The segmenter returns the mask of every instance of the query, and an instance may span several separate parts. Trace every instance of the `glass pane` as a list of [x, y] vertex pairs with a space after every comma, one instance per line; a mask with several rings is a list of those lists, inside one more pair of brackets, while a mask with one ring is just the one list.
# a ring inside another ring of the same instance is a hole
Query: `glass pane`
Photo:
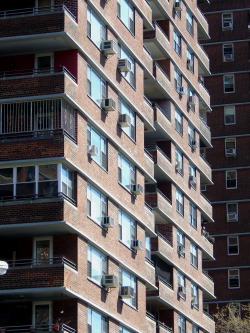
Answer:
[[54, 180], [58, 179], [57, 178], [57, 165], [55, 164], [51, 165], [45, 165], [39, 166], [39, 181]]
[[9, 184], [13, 183], [13, 169], [11, 168], [8, 168], [4, 169], [0, 169], [0, 185], [3, 184]]
[[39, 240], [41, 241], [36, 241], [36, 263], [39, 264], [46, 264], [49, 262], [50, 254], [50, 240]]
[[39, 69], [50, 68], [51, 66], [51, 56], [40, 56], [42, 57], [37, 57], [37, 68]]
[[22, 183], [35, 181], [35, 167], [33, 166], [30, 166], [26, 167], [18, 167], [17, 170], [17, 183]]
[[35, 325], [41, 326], [37, 328], [40, 331], [48, 329], [49, 322], [50, 316], [50, 309], [49, 304], [41, 304], [35, 306]]
[[53, 196], [57, 194], [58, 192], [58, 182], [56, 181], [50, 181], [46, 182], [43, 182], [39, 183], [38, 192], [39, 196]]
[[24, 183], [22, 184], [17, 184], [16, 187], [16, 196], [19, 197], [28, 197], [34, 195], [35, 195], [35, 183]]

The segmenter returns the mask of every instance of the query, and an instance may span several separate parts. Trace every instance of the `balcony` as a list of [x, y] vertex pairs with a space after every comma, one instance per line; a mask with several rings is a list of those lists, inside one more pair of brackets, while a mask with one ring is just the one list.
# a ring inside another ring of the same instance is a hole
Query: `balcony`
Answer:
[[163, 193], [157, 189], [152, 193], [147, 192], [145, 193], [145, 197], [146, 203], [152, 207], [155, 214], [156, 223], [162, 224], [166, 223], [171, 220], [172, 212], [172, 204], [170, 200]]
[[153, 68], [154, 79], [148, 77], [146, 81], [145, 79], [145, 93], [146, 97], [152, 100], [160, 99], [165, 98], [170, 99], [171, 97], [171, 89], [172, 91], [170, 80], [166, 73], [163, 70], [157, 63], [158, 62], [154, 62], [154, 70]]
[[160, 59], [169, 58], [170, 56], [171, 49], [170, 44], [168, 37], [163, 31], [159, 25], [155, 22], [154, 24], [155, 30], [153, 31], [145, 31], [144, 34], [144, 44], [151, 54], [154, 59]]
[[163, 110], [156, 104], [154, 104], [154, 126], [156, 130], [156, 132], [145, 132], [146, 141], [149, 143], [153, 141], [164, 141], [171, 140], [172, 136], [173, 129], [171, 125], [171, 115], [170, 110]]
[[213, 222], [214, 221], [212, 216], [213, 214], [212, 210], [212, 206], [209, 200], [201, 193], [200, 198], [200, 207], [208, 219]]
[[202, 286], [203, 286], [205, 290], [204, 291], [204, 299], [207, 300], [211, 299], [210, 300], [215, 298], [214, 295], [214, 283], [212, 278], [204, 271], [202, 271]]
[[[1, 28], [0, 35], [1, 55], [13, 54], [23, 52], [24, 48], [26, 53], [50, 49], [57, 50], [72, 48], [74, 38], [77, 34], [77, 27], [76, 18], [68, 8], [64, 5], [57, 5], [59, 6], [27, 8], [1, 11], [0, 16]], [[8, 29], [10, 25], [12, 29]]]
[[154, 178], [154, 160], [152, 155], [145, 149], [144, 150], [144, 163], [145, 171], [152, 177], [150, 178]]
[[210, 148], [211, 146], [211, 134], [210, 129], [202, 118], [200, 116], [200, 127], [199, 125], [200, 133], [201, 137]]
[[31, 325], [9, 326], [3, 326], [0, 328], [0, 332], [3, 333], [34, 333], [38, 332], [49, 333], [53, 332], [66, 333], [74, 333], [77, 331], [76, 330], [67, 325], [63, 324], [57, 324], [39, 325], [35, 325], [29, 324]]
[[170, 5], [169, 1], [159, 0], [150, 0], [149, 2], [152, 10], [153, 20], [158, 19], [158, 20], [162, 19], [166, 19], [166, 15], [169, 19], [170, 18], [172, 17], [172, 13], [173, 7]]
[[201, 110], [211, 111], [210, 110], [210, 96], [208, 92], [203, 83], [202, 77], [199, 77], [198, 79], [199, 85], [198, 83], [198, 88], [199, 102], [199, 106]]
[[155, 251], [158, 252], [161, 257], [163, 257], [163, 260], [165, 260], [169, 261], [172, 265], [173, 261], [173, 248], [171, 242], [163, 236], [161, 234], [157, 233], [157, 235], [158, 237], [154, 239], [152, 247], [152, 255]]
[[156, 279], [156, 284], [158, 288], [158, 290], [157, 291], [153, 291], [147, 292], [147, 299], [149, 299], [153, 307], [155, 305], [157, 308], [157, 302], [159, 305], [159, 302], [165, 305], [169, 304], [169, 308], [172, 308], [172, 305], [171, 305], [174, 298], [174, 291], [172, 285], [168, 282], [159, 276], [157, 276]]
[[148, 99], [144, 96], [143, 113], [147, 121], [146, 123], [145, 121], [145, 131], [155, 131], [154, 126], [154, 111], [152, 105]]
[[[145, 272], [145, 276], [146, 280], [150, 282], [151, 284], [151, 286], [154, 286], [155, 284], [155, 269], [154, 264], [150, 259], [146, 258], [144, 259], [146, 259], [145, 266], [146, 267]], [[152, 289], [152, 287], [150, 288], [150, 285], [148, 285], [148, 288], [151, 289]]]
[[154, 155], [155, 167], [155, 178], [159, 181], [172, 181], [173, 178], [175, 173], [175, 170], [169, 158], [159, 147], [155, 146], [154, 151], [150, 152]]

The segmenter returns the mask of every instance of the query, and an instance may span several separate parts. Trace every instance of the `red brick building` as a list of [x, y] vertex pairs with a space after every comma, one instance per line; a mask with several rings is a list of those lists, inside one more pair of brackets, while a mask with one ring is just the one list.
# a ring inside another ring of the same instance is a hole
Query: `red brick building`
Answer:
[[37, 332], [60, 331], [71, 333], [157, 333], [175, 332], [182, 333], [214, 333], [214, 321], [203, 309], [203, 301], [214, 300], [214, 282], [203, 270], [203, 259], [213, 260], [213, 241], [202, 229], [202, 221], [213, 222], [211, 203], [200, 193], [200, 187], [212, 184], [210, 167], [200, 153], [211, 146], [211, 135], [206, 123], [206, 115], [210, 110], [210, 97], [200, 78], [209, 73], [209, 59], [198, 42], [208, 38], [208, 24], [198, 7], [197, 1], [119, 0], [69, 0], [11, 0], [0, 4], [0, 257], [9, 263], [8, 273], [0, 278], [0, 332]]
[[207, 189], [206, 194], [211, 201], [213, 206], [215, 224], [208, 226], [208, 230], [215, 238], [214, 254], [217, 261], [207, 264], [207, 270], [214, 280], [216, 300], [207, 303], [210, 313], [216, 311], [217, 305], [234, 304], [240, 309], [242, 303], [250, 302], [250, 265], [249, 248], [250, 226], [249, 221], [250, 207], [249, 203], [250, 197], [250, 187], [249, 120], [250, 96], [249, 92], [250, 78], [249, 48], [250, 28], [249, 1], [220, 1], [212, 0], [209, 5], [202, 6], [210, 27], [209, 32], [211, 39], [203, 45], [210, 59], [211, 76], [205, 78], [205, 84], [211, 96], [212, 115], [208, 117], [208, 123], [211, 128], [213, 149], [207, 152], [207, 159], [212, 166], [214, 187]]

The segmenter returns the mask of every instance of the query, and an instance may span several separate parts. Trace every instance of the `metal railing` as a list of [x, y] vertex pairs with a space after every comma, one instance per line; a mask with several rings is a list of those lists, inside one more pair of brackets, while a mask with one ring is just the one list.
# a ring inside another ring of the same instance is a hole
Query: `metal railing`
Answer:
[[204, 314], [213, 321], [214, 321], [214, 317], [207, 312], [205, 311], [203, 311], [203, 315]]
[[0, 333], [33, 333], [37, 332], [41, 333], [41, 332], [45, 333], [50, 332], [61, 332], [74, 333], [77, 331], [76, 330], [65, 324], [45, 324], [43, 325], [28, 325], [12, 326], [8, 326], [0, 327]]
[[24, 259], [10, 260], [6, 260], [7, 263], [8, 261], [9, 269], [10, 269], [29, 268], [38, 268], [46, 266], [55, 265], [59, 265], [64, 264], [76, 270], [76, 264], [64, 257], [46, 257], [48, 258], [38, 259]]
[[169, 240], [159, 232], [157, 232], [157, 236], [159, 237], [167, 243], [172, 247], [172, 242]]
[[158, 275], [155, 276], [156, 282], [160, 282], [159, 281], [165, 285], [172, 290], [173, 290], [173, 286], [167, 281], [165, 279]]
[[202, 270], [202, 273], [209, 279], [213, 282], [213, 279], [206, 271]]
[[41, 14], [55, 13], [62, 12], [66, 11], [75, 21], [76, 19], [76, 18], [69, 10], [65, 5], [58, 5], [54, 6], [34, 7], [29, 8], [25, 8], [10, 10], [0, 11], [0, 19], [11, 18], [11, 17], [29, 15], [37, 15]]

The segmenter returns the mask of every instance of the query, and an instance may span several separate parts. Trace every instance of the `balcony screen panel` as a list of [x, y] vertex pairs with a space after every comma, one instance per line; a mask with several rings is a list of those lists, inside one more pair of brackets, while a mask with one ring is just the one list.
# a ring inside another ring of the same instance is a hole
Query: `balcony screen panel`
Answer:
[[13, 182], [13, 169], [11, 168], [7, 168], [3, 169], [0, 169], [0, 198], [9, 197], [13, 197], [13, 191], [14, 187]]

